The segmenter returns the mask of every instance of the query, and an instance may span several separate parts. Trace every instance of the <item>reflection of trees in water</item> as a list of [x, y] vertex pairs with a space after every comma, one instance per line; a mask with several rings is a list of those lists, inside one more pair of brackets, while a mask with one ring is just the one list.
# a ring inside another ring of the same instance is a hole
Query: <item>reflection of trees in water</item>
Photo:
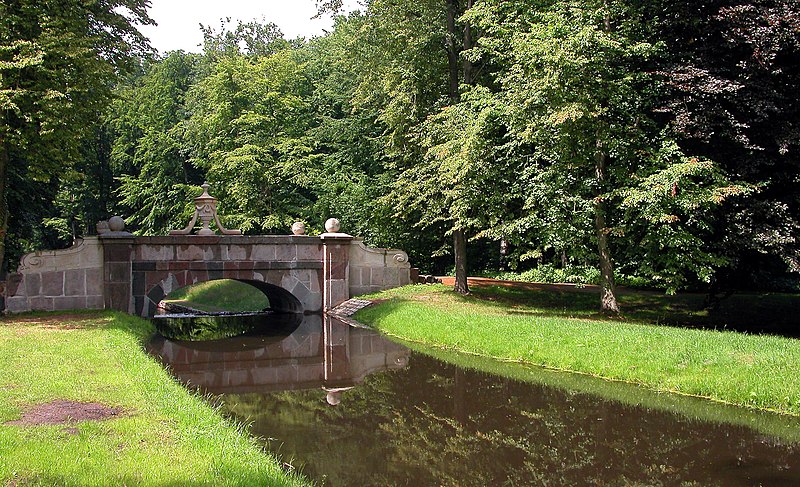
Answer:
[[281, 439], [270, 445], [287, 458], [296, 455], [293, 463], [314, 478], [327, 478], [327, 485], [432, 485], [455, 486], [514, 485], [732, 485], [772, 484], [800, 474], [797, 446], [785, 446], [741, 428], [702, 423], [667, 414], [606, 402], [589, 396], [517, 382], [447, 366], [421, 355], [413, 356], [410, 368], [369, 376], [362, 385], [344, 393], [342, 402], [336, 407], [327, 406], [324, 391], [285, 392], [264, 396], [253, 395], [226, 397], [227, 407], [240, 418], [253, 420], [254, 433]]
[[256, 394], [228, 395], [224, 397], [225, 409], [244, 421], [252, 422], [251, 432], [265, 439], [271, 449], [304, 473], [318, 479], [329, 478], [327, 485], [393, 485], [383, 473], [386, 466], [382, 464], [385, 453], [383, 447], [388, 444], [378, 428], [389, 416], [395, 401], [389, 384], [399, 371], [388, 371], [368, 376], [364, 384], [343, 393], [341, 403], [334, 408], [326, 402], [326, 390], [314, 390], [278, 392], [266, 395]]

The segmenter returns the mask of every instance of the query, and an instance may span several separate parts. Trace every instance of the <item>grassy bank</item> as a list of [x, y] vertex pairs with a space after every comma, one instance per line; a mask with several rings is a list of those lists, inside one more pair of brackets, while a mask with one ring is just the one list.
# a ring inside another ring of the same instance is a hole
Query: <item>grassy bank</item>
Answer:
[[203, 282], [182, 288], [171, 293], [165, 300], [177, 304], [208, 312], [229, 311], [259, 311], [270, 306], [266, 296], [255, 287], [245, 283], [228, 279]]
[[[151, 331], [149, 322], [118, 313], [91, 313], [66, 316], [48, 315], [7, 318], [0, 321], [0, 485], [69, 485], [92, 486], [121, 485], [303, 485], [302, 480], [284, 473], [275, 459], [267, 454], [240, 428], [226, 421], [200, 398], [189, 393], [168, 375], [166, 371], [142, 350], [142, 341]], [[36, 406], [51, 404], [55, 400], [102, 404], [116, 413], [107, 419], [53, 424], [8, 424], [22, 419], [25, 412]]]
[[[654, 307], [622, 320], [603, 319], [584, 308], [582, 294], [561, 294], [532, 289], [480, 288], [468, 297], [456, 295], [443, 286], [410, 286], [373, 296], [387, 300], [357, 313], [356, 318], [396, 337], [430, 346], [638, 384], [655, 391], [697, 396], [729, 404], [800, 416], [800, 380], [796, 373], [800, 358], [800, 340], [720, 331], [691, 329], [656, 325], [647, 319]], [[632, 302], [644, 298], [632, 295]]]
[[746, 427], [767, 436], [791, 443], [800, 443], [800, 416], [789, 416], [725, 404], [701, 398], [662, 393], [643, 387], [619, 381], [601, 380], [588, 375], [560, 371], [469, 354], [408, 342], [401, 342], [413, 350], [457, 366], [523, 382], [540, 385], [573, 393], [586, 394], [606, 400], [676, 415], [695, 421]]

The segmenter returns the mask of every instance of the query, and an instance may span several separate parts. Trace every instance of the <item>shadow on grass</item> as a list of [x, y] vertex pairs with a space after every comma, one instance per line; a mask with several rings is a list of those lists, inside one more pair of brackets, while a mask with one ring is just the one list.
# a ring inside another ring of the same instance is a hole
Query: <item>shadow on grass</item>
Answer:
[[0, 316], [0, 326], [5, 325], [11, 325], [37, 327], [52, 329], [82, 329], [103, 328], [107, 326], [109, 322], [113, 320], [112, 316], [104, 311], [100, 310], [68, 310], [70, 311], [46, 312], [31, 312], [4, 316]]
[[64, 311], [30, 312], [0, 317], [0, 327], [5, 325], [35, 329], [42, 329], [54, 331], [85, 330], [117, 330], [130, 335], [143, 346], [156, 330], [150, 321], [118, 311], [102, 310], [70, 310]]
[[768, 334], [796, 338], [800, 336], [800, 295], [774, 293], [756, 294], [737, 294], [721, 301], [718, 309], [710, 310], [704, 308], [704, 295], [689, 293], [669, 295], [656, 292], [625, 289], [619, 293], [622, 316], [610, 316], [599, 312], [599, 296], [590, 289], [583, 289], [570, 286], [562, 289], [533, 289], [527, 286], [504, 285], [473, 285], [469, 296], [457, 296], [458, 302], [465, 304], [479, 302], [483, 305], [506, 313], [536, 316], [550, 316], [626, 322], [630, 321], [687, 328], [727, 330], [756, 334]]

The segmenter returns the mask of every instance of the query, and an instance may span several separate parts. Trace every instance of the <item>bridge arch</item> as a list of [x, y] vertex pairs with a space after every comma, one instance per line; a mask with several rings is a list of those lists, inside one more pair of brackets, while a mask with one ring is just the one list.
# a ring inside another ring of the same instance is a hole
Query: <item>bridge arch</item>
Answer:
[[300, 313], [304, 312], [303, 306], [299, 299], [289, 292], [281, 287], [261, 281], [240, 279], [234, 279], [250, 285], [260, 290], [266, 296], [270, 303], [270, 309], [274, 311], [294, 313]]

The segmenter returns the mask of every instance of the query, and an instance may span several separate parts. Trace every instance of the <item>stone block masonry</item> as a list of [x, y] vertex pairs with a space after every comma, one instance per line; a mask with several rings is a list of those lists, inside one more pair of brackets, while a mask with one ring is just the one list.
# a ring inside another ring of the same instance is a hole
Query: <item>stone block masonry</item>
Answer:
[[374, 292], [411, 283], [407, 254], [398, 250], [366, 248], [362, 240], [340, 233], [328, 233], [318, 237], [299, 235], [288, 236], [178, 235], [163, 237], [138, 237], [122, 232], [114, 232], [100, 237], [86, 238], [67, 250], [37, 252], [24, 256], [17, 274], [9, 275], [2, 294], [6, 311], [14, 313], [36, 310], [99, 309], [115, 309], [146, 317], [153, 315], [160, 300], [176, 289], [201, 282], [226, 278], [246, 282], [258, 288], [267, 295], [273, 308], [284, 311], [318, 312], [331, 309], [355, 295]]
[[349, 288], [351, 296], [355, 296], [377, 292], [384, 290], [411, 284], [411, 268], [407, 254], [401, 250], [368, 248], [364, 243], [363, 239], [355, 238], [349, 248]]
[[21, 261], [18, 272], [9, 276], [5, 291], [6, 312], [14, 313], [35, 310], [104, 309], [103, 248], [98, 238], [87, 238], [76, 243], [72, 248], [64, 250], [37, 252], [25, 255]]

